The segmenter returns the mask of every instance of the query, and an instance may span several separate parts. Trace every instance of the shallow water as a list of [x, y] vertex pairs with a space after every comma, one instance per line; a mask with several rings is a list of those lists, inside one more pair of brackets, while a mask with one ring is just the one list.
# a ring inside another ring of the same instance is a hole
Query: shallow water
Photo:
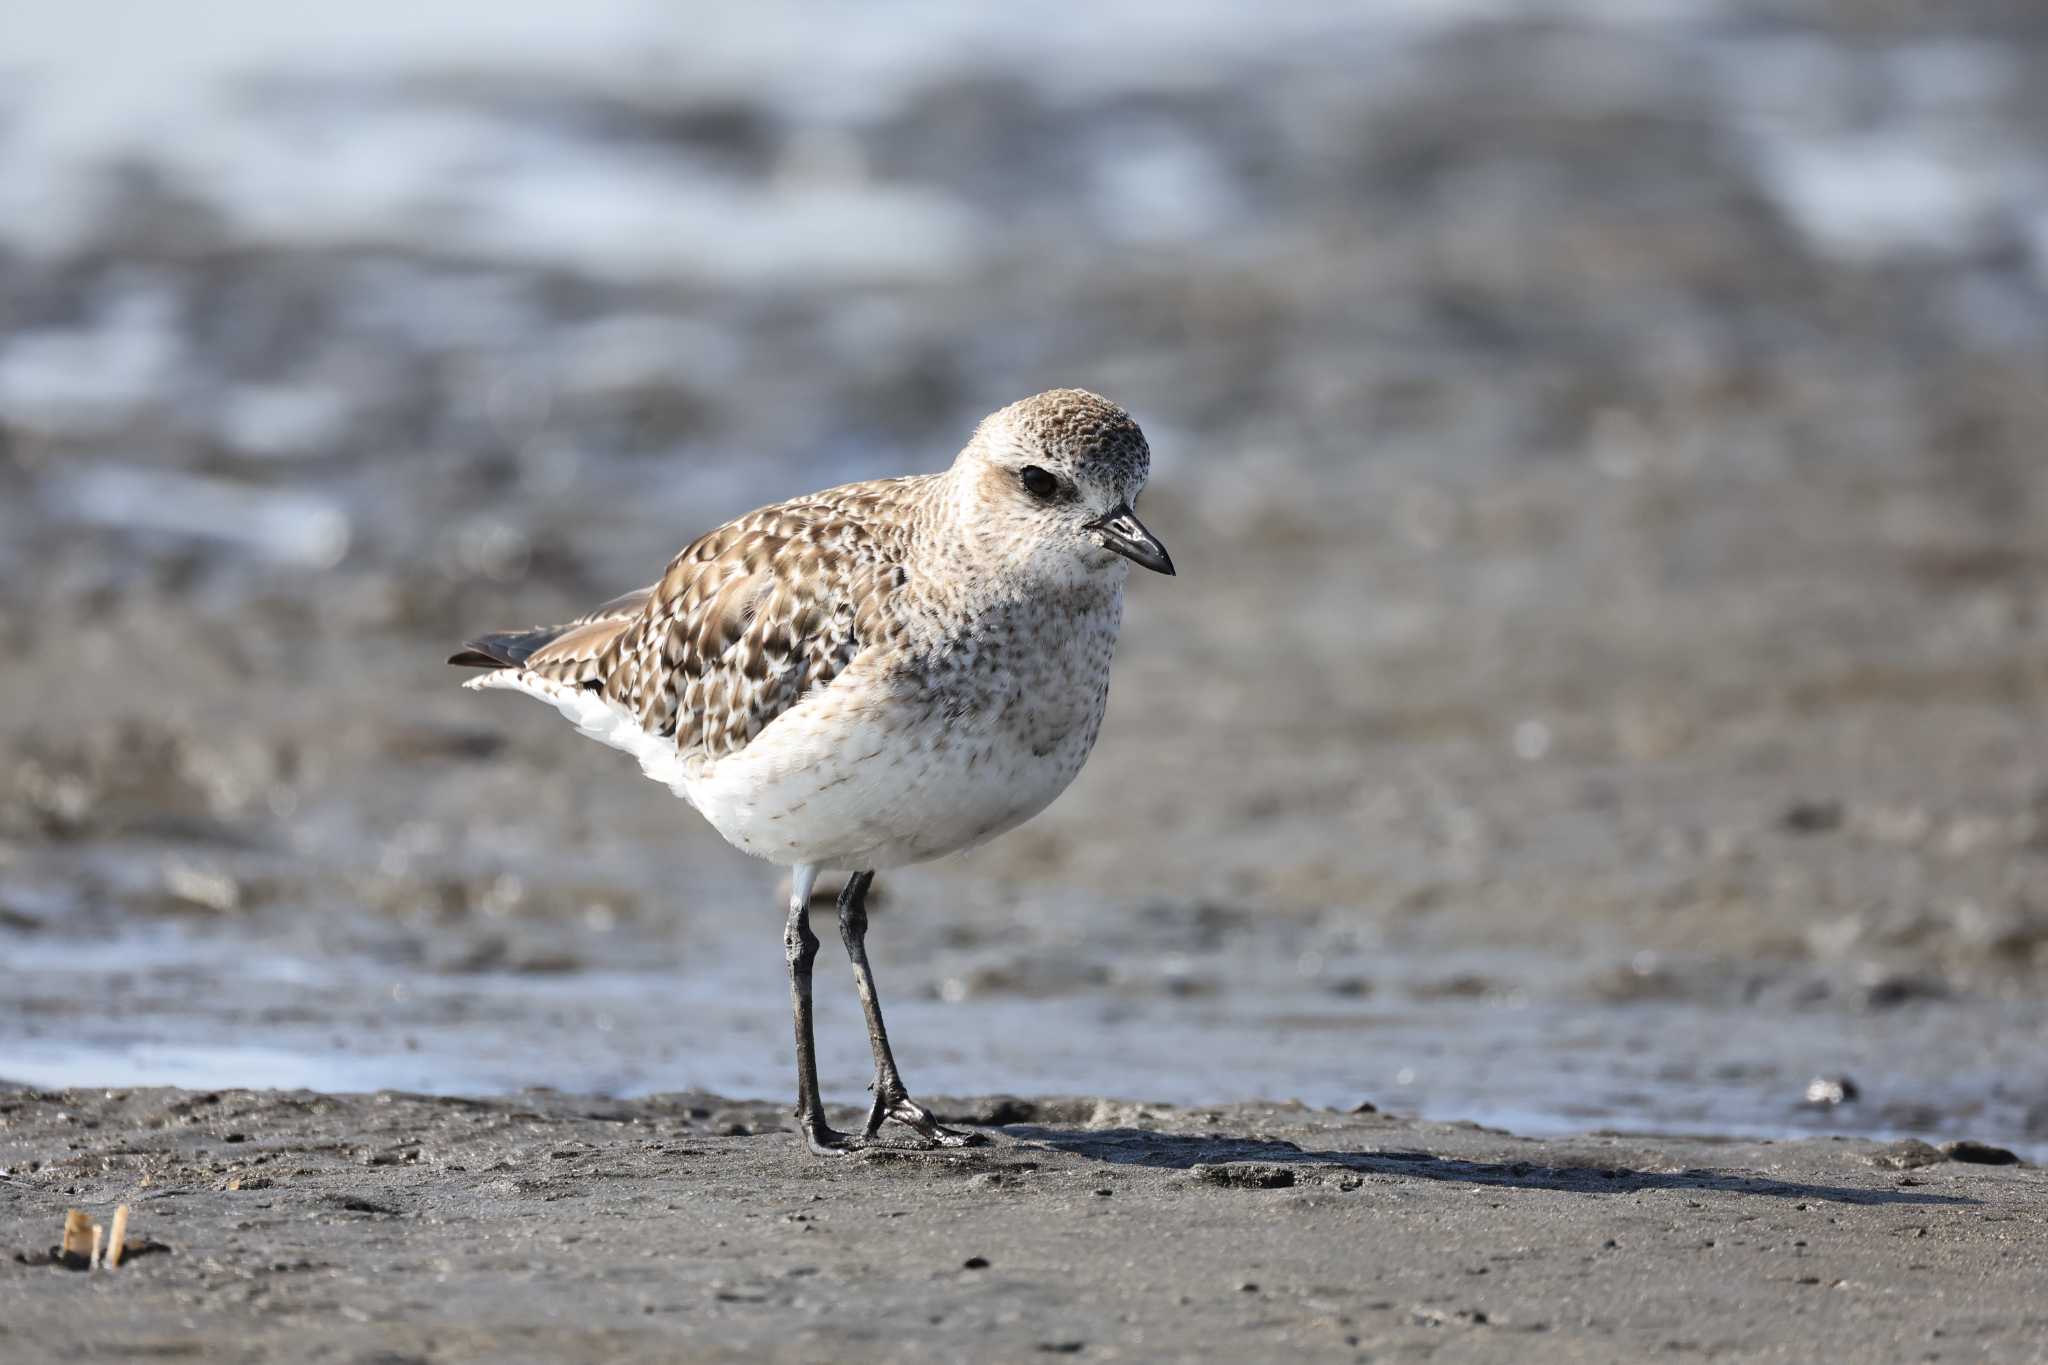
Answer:
[[[1819, 1133], [1945, 1137], [2020, 1133], [2048, 1078], [2039, 1046], [2048, 1006], [2025, 1001], [1974, 1010], [1965, 1021], [1943, 1007], [1913, 1006], [1863, 1013], [1664, 1001], [1596, 1005], [1570, 995], [1562, 963], [1545, 980], [1528, 954], [1378, 955], [1367, 999], [1354, 978], [1341, 992], [1301, 978], [1294, 964], [1234, 952], [1177, 956], [1151, 990], [1131, 986], [1158, 965], [1106, 953], [1084, 964], [1121, 984], [976, 995], [943, 954], [921, 971], [892, 970], [884, 934], [875, 938], [899, 1060], [924, 1094], [1113, 1094], [1200, 1107], [1233, 1096], [1471, 1120], [1531, 1135], [1603, 1130], [1775, 1137]], [[266, 1087], [491, 1095], [535, 1086], [621, 1097], [693, 1089], [749, 1100], [791, 1094], [787, 1012], [776, 942], [721, 944], [703, 960], [657, 971], [604, 968], [545, 973], [435, 972], [374, 960], [252, 952], [219, 935], [162, 932], [88, 944], [55, 941], [23, 946], [0, 975], [10, 1000], [25, 1001], [5, 1053], [6, 1080], [32, 1085]], [[829, 944], [819, 974], [820, 1063], [829, 1099], [857, 1103], [868, 1063], [861, 1021]], [[1805, 1104], [1808, 1081], [1847, 1076], [1861, 1090], [1846, 1104]], [[85, 1016], [38, 1009], [36, 1000], [67, 1000]], [[1502, 993], [1476, 984], [1512, 975], [1524, 985]], [[1404, 997], [1402, 982], [1449, 982]], [[2048, 1143], [2016, 1143], [2038, 1159]]]

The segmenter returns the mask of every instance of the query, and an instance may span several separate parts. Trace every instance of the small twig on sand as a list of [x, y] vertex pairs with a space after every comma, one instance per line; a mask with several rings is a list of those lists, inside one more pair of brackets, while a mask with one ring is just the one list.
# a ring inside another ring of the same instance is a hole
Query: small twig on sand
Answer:
[[127, 1203], [117, 1206], [112, 1222], [112, 1227], [106, 1255], [106, 1265], [108, 1269], [114, 1269], [119, 1267], [125, 1244], [129, 1209]]
[[66, 1215], [59, 1252], [66, 1258], [74, 1256], [87, 1257], [91, 1244], [91, 1231], [94, 1225], [84, 1211], [77, 1209], [68, 1209]]

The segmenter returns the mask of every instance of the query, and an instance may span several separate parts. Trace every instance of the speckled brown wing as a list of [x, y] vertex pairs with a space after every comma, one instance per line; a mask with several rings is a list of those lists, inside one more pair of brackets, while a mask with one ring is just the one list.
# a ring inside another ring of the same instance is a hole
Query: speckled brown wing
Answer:
[[595, 676], [595, 667], [607, 648], [630, 623], [644, 612], [653, 589], [647, 588], [624, 594], [567, 624], [487, 634], [469, 641], [447, 661], [452, 665], [492, 669], [523, 668], [555, 681], [583, 685]]
[[783, 712], [839, 675], [864, 648], [888, 639], [893, 628], [887, 601], [907, 580], [901, 563], [907, 524], [885, 513], [917, 480], [893, 480], [852, 486], [753, 513], [699, 538], [674, 558], [658, 584], [610, 603], [537, 645], [519, 665], [548, 679], [591, 688], [634, 716], [652, 734], [673, 737], [680, 751], [716, 757], [741, 749]]

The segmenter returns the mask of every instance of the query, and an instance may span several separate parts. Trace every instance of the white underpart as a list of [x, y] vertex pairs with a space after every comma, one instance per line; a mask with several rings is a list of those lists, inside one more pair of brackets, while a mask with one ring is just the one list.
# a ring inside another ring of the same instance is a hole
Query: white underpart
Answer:
[[547, 679], [525, 671], [508, 668], [490, 672], [468, 680], [462, 685], [473, 690], [509, 690], [521, 692], [554, 705], [585, 736], [635, 756], [645, 776], [666, 786], [685, 800], [692, 800], [686, 782], [682, 758], [672, 740], [646, 731], [635, 716], [610, 702], [595, 691]]

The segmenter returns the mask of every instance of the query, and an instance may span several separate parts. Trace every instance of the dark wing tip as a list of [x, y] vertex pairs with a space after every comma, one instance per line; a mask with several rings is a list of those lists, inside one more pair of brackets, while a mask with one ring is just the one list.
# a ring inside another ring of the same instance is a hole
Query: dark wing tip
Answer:
[[532, 630], [491, 633], [467, 641], [459, 651], [449, 657], [448, 663], [455, 666], [491, 668], [521, 667], [539, 649], [564, 632], [564, 627], [549, 627]]

